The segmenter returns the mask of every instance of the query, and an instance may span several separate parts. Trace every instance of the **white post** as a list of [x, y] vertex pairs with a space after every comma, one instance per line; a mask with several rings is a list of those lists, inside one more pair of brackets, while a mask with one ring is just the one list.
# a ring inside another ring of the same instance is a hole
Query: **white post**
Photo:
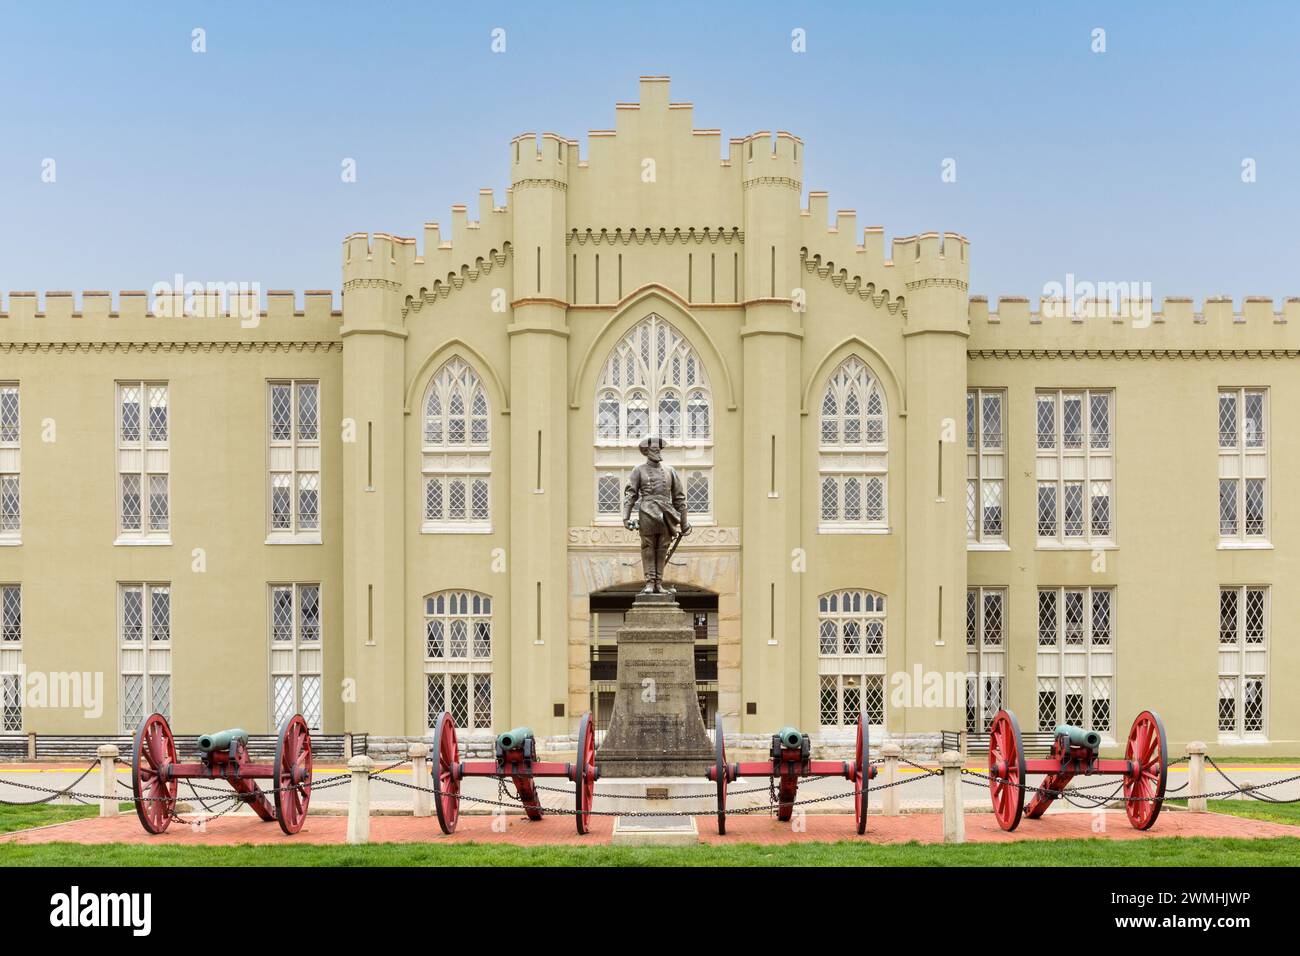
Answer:
[[413, 790], [414, 796], [414, 817], [428, 817], [432, 814], [430, 786], [431, 782], [428, 772], [428, 763], [429, 745], [422, 743], [412, 743], [408, 749], [408, 754], [411, 760], [413, 785], [418, 789]]
[[114, 745], [102, 745], [97, 748], [97, 753], [100, 763], [102, 800], [100, 800], [99, 815], [103, 817], [118, 815], [119, 800], [116, 790], [117, 779], [116, 772], [116, 760], [119, 755], [119, 748]]
[[363, 844], [368, 842], [370, 818], [370, 778], [374, 763], [367, 755], [360, 755], [350, 759], [348, 765], [351, 775], [349, 796], [348, 817], [346, 840], [347, 844]]
[[946, 751], [939, 757], [943, 773], [943, 843], [965, 843], [964, 822], [964, 812], [961, 789], [961, 772], [963, 761], [962, 755], [955, 751]]
[[897, 816], [900, 812], [899, 789], [893, 785], [899, 780], [899, 761], [902, 755], [902, 749], [897, 743], [885, 743], [880, 750], [884, 761], [883, 783], [890, 788], [883, 791], [883, 816]]
[[1199, 741], [1194, 741], [1187, 744], [1187, 752], [1189, 756], [1189, 785], [1188, 810], [1195, 812], [1206, 812], [1208, 807], [1207, 799], [1203, 796], [1207, 791], [1206, 784], [1205, 765], [1206, 743]]

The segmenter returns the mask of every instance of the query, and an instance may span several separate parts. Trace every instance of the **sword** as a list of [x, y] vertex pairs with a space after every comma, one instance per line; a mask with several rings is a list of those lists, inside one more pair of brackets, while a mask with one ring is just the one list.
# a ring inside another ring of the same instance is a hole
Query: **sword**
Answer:
[[682, 538], [694, 528], [687, 528], [678, 532], [671, 544], [669, 549], [665, 556], [664, 565], [666, 569], [671, 562], [671, 560]]

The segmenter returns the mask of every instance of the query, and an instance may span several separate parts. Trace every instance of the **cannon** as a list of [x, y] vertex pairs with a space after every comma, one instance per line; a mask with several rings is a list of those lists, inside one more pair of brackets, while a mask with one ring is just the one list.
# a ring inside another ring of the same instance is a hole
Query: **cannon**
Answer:
[[577, 760], [573, 763], [538, 761], [535, 737], [529, 728], [519, 727], [498, 735], [494, 743], [494, 755], [492, 761], [461, 761], [454, 723], [449, 713], [444, 711], [436, 719], [431, 757], [434, 804], [440, 828], [445, 835], [454, 833], [459, 817], [461, 782], [465, 777], [488, 777], [503, 781], [508, 778], [512, 781], [527, 817], [531, 821], [542, 820], [543, 812], [536, 785], [536, 778], [566, 778], [575, 784], [575, 819], [578, 834], [588, 834], [595, 783], [599, 775], [595, 762], [595, 728], [591, 713], [582, 714], [577, 737]]
[[707, 778], [717, 785], [717, 826], [719, 834], [725, 834], [727, 790], [729, 783], [743, 777], [767, 776], [777, 783], [777, 818], [785, 823], [792, 818], [799, 780], [809, 776], [839, 776], [854, 782], [854, 809], [857, 833], [864, 834], [867, 822], [869, 781], [875, 778], [878, 769], [869, 763], [869, 729], [861, 713], [858, 720], [855, 753], [853, 761], [811, 760], [811, 742], [809, 736], [792, 727], [784, 727], [772, 736], [770, 758], [766, 761], [727, 763], [722, 715], [718, 713], [715, 724], [715, 765], [707, 770]]
[[[186, 763], [178, 761], [174, 737], [166, 719], [156, 712], [143, 720], [133, 737], [132, 788], [137, 816], [148, 833], [162, 834], [176, 817], [175, 810], [180, 779], [227, 780], [242, 802], [248, 803], [264, 822], [276, 821], [286, 834], [298, 833], [304, 823], [310, 799], [312, 776], [312, 756], [310, 734], [302, 715], [294, 715], [280, 726], [273, 763], [255, 763], [249, 758], [247, 732], [238, 728], [200, 736], [197, 743], [200, 754], [198, 762]], [[255, 781], [270, 780], [273, 790], [270, 800]]]
[[[1154, 711], [1142, 711], [1135, 719], [1129, 734], [1123, 759], [1100, 758], [1101, 737], [1098, 733], [1063, 724], [1056, 726], [1050, 755], [1043, 759], [1025, 759], [1019, 724], [1013, 712], [1003, 709], [995, 716], [990, 729], [988, 775], [995, 816], [1000, 827], [1008, 832], [1016, 829], [1023, 815], [1031, 819], [1039, 819], [1075, 776], [1122, 775], [1126, 814], [1132, 826], [1141, 831], [1151, 828], [1161, 810], [1167, 778], [1167, 738], [1162, 721]], [[1023, 806], [1027, 774], [1046, 775], [1028, 807]]]

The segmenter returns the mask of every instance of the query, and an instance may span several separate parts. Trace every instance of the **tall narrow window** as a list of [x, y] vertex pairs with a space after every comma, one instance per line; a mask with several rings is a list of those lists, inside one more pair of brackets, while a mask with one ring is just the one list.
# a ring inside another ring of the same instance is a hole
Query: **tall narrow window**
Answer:
[[1039, 544], [1085, 547], [1114, 544], [1114, 441], [1113, 392], [1089, 390], [1040, 391], [1036, 396], [1036, 428], [1037, 528]]
[[17, 733], [23, 731], [23, 682], [25, 673], [22, 664], [22, 604], [21, 587], [16, 584], [0, 585], [0, 612], [2, 616], [0, 623], [0, 732]]
[[490, 532], [491, 427], [489, 402], [485, 388], [475, 370], [457, 357], [444, 365], [434, 376], [425, 395], [423, 424], [422, 475], [424, 486], [424, 508], [422, 529], [425, 533]]
[[425, 597], [425, 646], [426, 704], [428, 727], [433, 728], [438, 715], [444, 711], [449, 712], [456, 727], [463, 729], [491, 729], [493, 725], [492, 712], [492, 597], [480, 593], [464, 591], [443, 591]]
[[1269, 610], [1269, 589], [1265, 587], [1225, 587], [1220, 589], [1218, 727], [1221, 737], [1238, 738], [1263, 738], [1266, 732]]
[[269, 496], [270, 530], [273, 540], [302, 535], [313, 541], [319, 540], [321, 495], [320, 389], [318, 381], [287, 380], [269, 382], [268, 416], [269, 420]]
[[19, 539], [21, 530], [21, 452], [20, 399], [18, 383], [2, 383], [0, 387], [0, 542], [14, 543]]
[[156, 712], [171, 720], [171, 684], [172, 614], [170, 585], [159, 583], [120, 584], [119, 597], [121, 692], [120, 707], [122, 732], [133, 733], [146, 716]]
[[1059, 723], [1081, 726], [1109, 736], [1113, 730], [1114, 633], [1114, 589], [1092, 588], [1042, 588], [1038, 590], [1037, 711], [1038, 730], [1050, 732]]
[[170, 543], [169, 432], [169, 392], [167, 383], [127, 382], [117, 384], [118, 414], [117, 443], [119, 504], [118, 528], [120, 541]]
[[966, 624], [966, 639], [968, 666], [966, 712], [966, 728], [969, 733], [987, 733], [998, 711], [1005, 706], [1006, 670], [1006, 630], [1005, 625], [1006, 589], [976, 587], [967, 589]]
[[865, 364], [856, 357], [849, 357], [831, 376], [822, 394], [819, 421], [819, 532], [828, 533], [887, 529], [887, 490], [888, 454], [886, 405], [883, 390]]
[[272, 729], [277, 729], [294, 714], [301, 714], [311, 730], [320, 731], [323, 727], [322, 700], [322, 613], [320, 584], [273, 584], [269, 588], [270, 653]]
[[657, 435], [669, 442], [663, 461], [678, 472], [686, 489], [691, 522], [698, 525], [712, 523], [713, 425], [711, 388], [701, 359], [684, 335], [653, 313], [635, 326], [612, 350], [600, 372], [595, 401], [595, 519], [597, 524], [614, 524], [620, 520], [622, 489], [632, 468], [643, 460], [635, 447], [644, 436]]
[[967, 392], [966, 427], [967, 467], [966, 493], [967, 537], [971, 544], [1000, 544], [1006, 541], [1005, 515], [1006, 465], [1004, 419], [1005, 392], [998, 390], [974, 389]]
[[885, 698], [884, 694], [886, 605], [884, 596], [871, 591], [847, 590], [820, 595], [818, 609], [818, 628], [819, 720], [822, 727], [851, 727], [856, 725], [860, 713], [864, 714], [868, 724], [881, 729], [885, 722]]
[[1221, 542], [1227, 544], [1265, 543], [1268, 538], [1268, 492], [1267, 393], [1265, 389], [1238, 389], [1220, 389], [1218, 408], [1219, 436], [1219, 531]]

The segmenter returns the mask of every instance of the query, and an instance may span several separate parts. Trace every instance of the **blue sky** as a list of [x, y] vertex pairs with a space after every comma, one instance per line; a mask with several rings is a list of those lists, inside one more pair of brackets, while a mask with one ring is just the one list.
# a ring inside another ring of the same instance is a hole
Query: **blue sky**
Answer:
[[[1300, 295], [1300, 3], [1114, 3], [737, 4], [159, 3], [2, 3], [0, 13], [0, 289], [144, 289], [179, 272], [188, 280], [259, 282], [263, 289], [338, 288], [341, 237], [363, 229], [418, 236], [424, 220], [448, 221], [452, 203], [476, 204], [479, 187], [491, 186], [503, 202], [511, 136], [530, 130], [553, 130], [586, 141], [586, 130], [612, 127], [615, 101], [636, 100], [641, 74], [670, 74], [673, 100], [695, 103], [695, 123], [736, 137], [758, 129], [789, 129], [806, 141], [804, 189], [828, 189], [831, 208], [855, 208], [861, 225], [882, 224], [888, 237], [930, 230], [956, 230], [972, 238], [972, 293], [1039, 296], [1048, 281], [1151, 282], [1153, 295]], [[358, 182], [341, 182], [342, 158], [357, 159]], [[191, 30], [206, 30], [207, 53], [191, 53]], [[491, 52], [491, 30], [506, 30], [506, 53]], [[941, 162], [957, 160], [957, 182], [941, 182]], [[792, 53], [790, 34], [805, 29], [808, 52]], [[1092, 53], [1092, 30], [1106, 30], [1106, 53]], [[56, 160], [56, 183], [42, 183], [42, 162]], [[1245, 158], [1255, 160], [1257, 182], [1241, 182]]]

